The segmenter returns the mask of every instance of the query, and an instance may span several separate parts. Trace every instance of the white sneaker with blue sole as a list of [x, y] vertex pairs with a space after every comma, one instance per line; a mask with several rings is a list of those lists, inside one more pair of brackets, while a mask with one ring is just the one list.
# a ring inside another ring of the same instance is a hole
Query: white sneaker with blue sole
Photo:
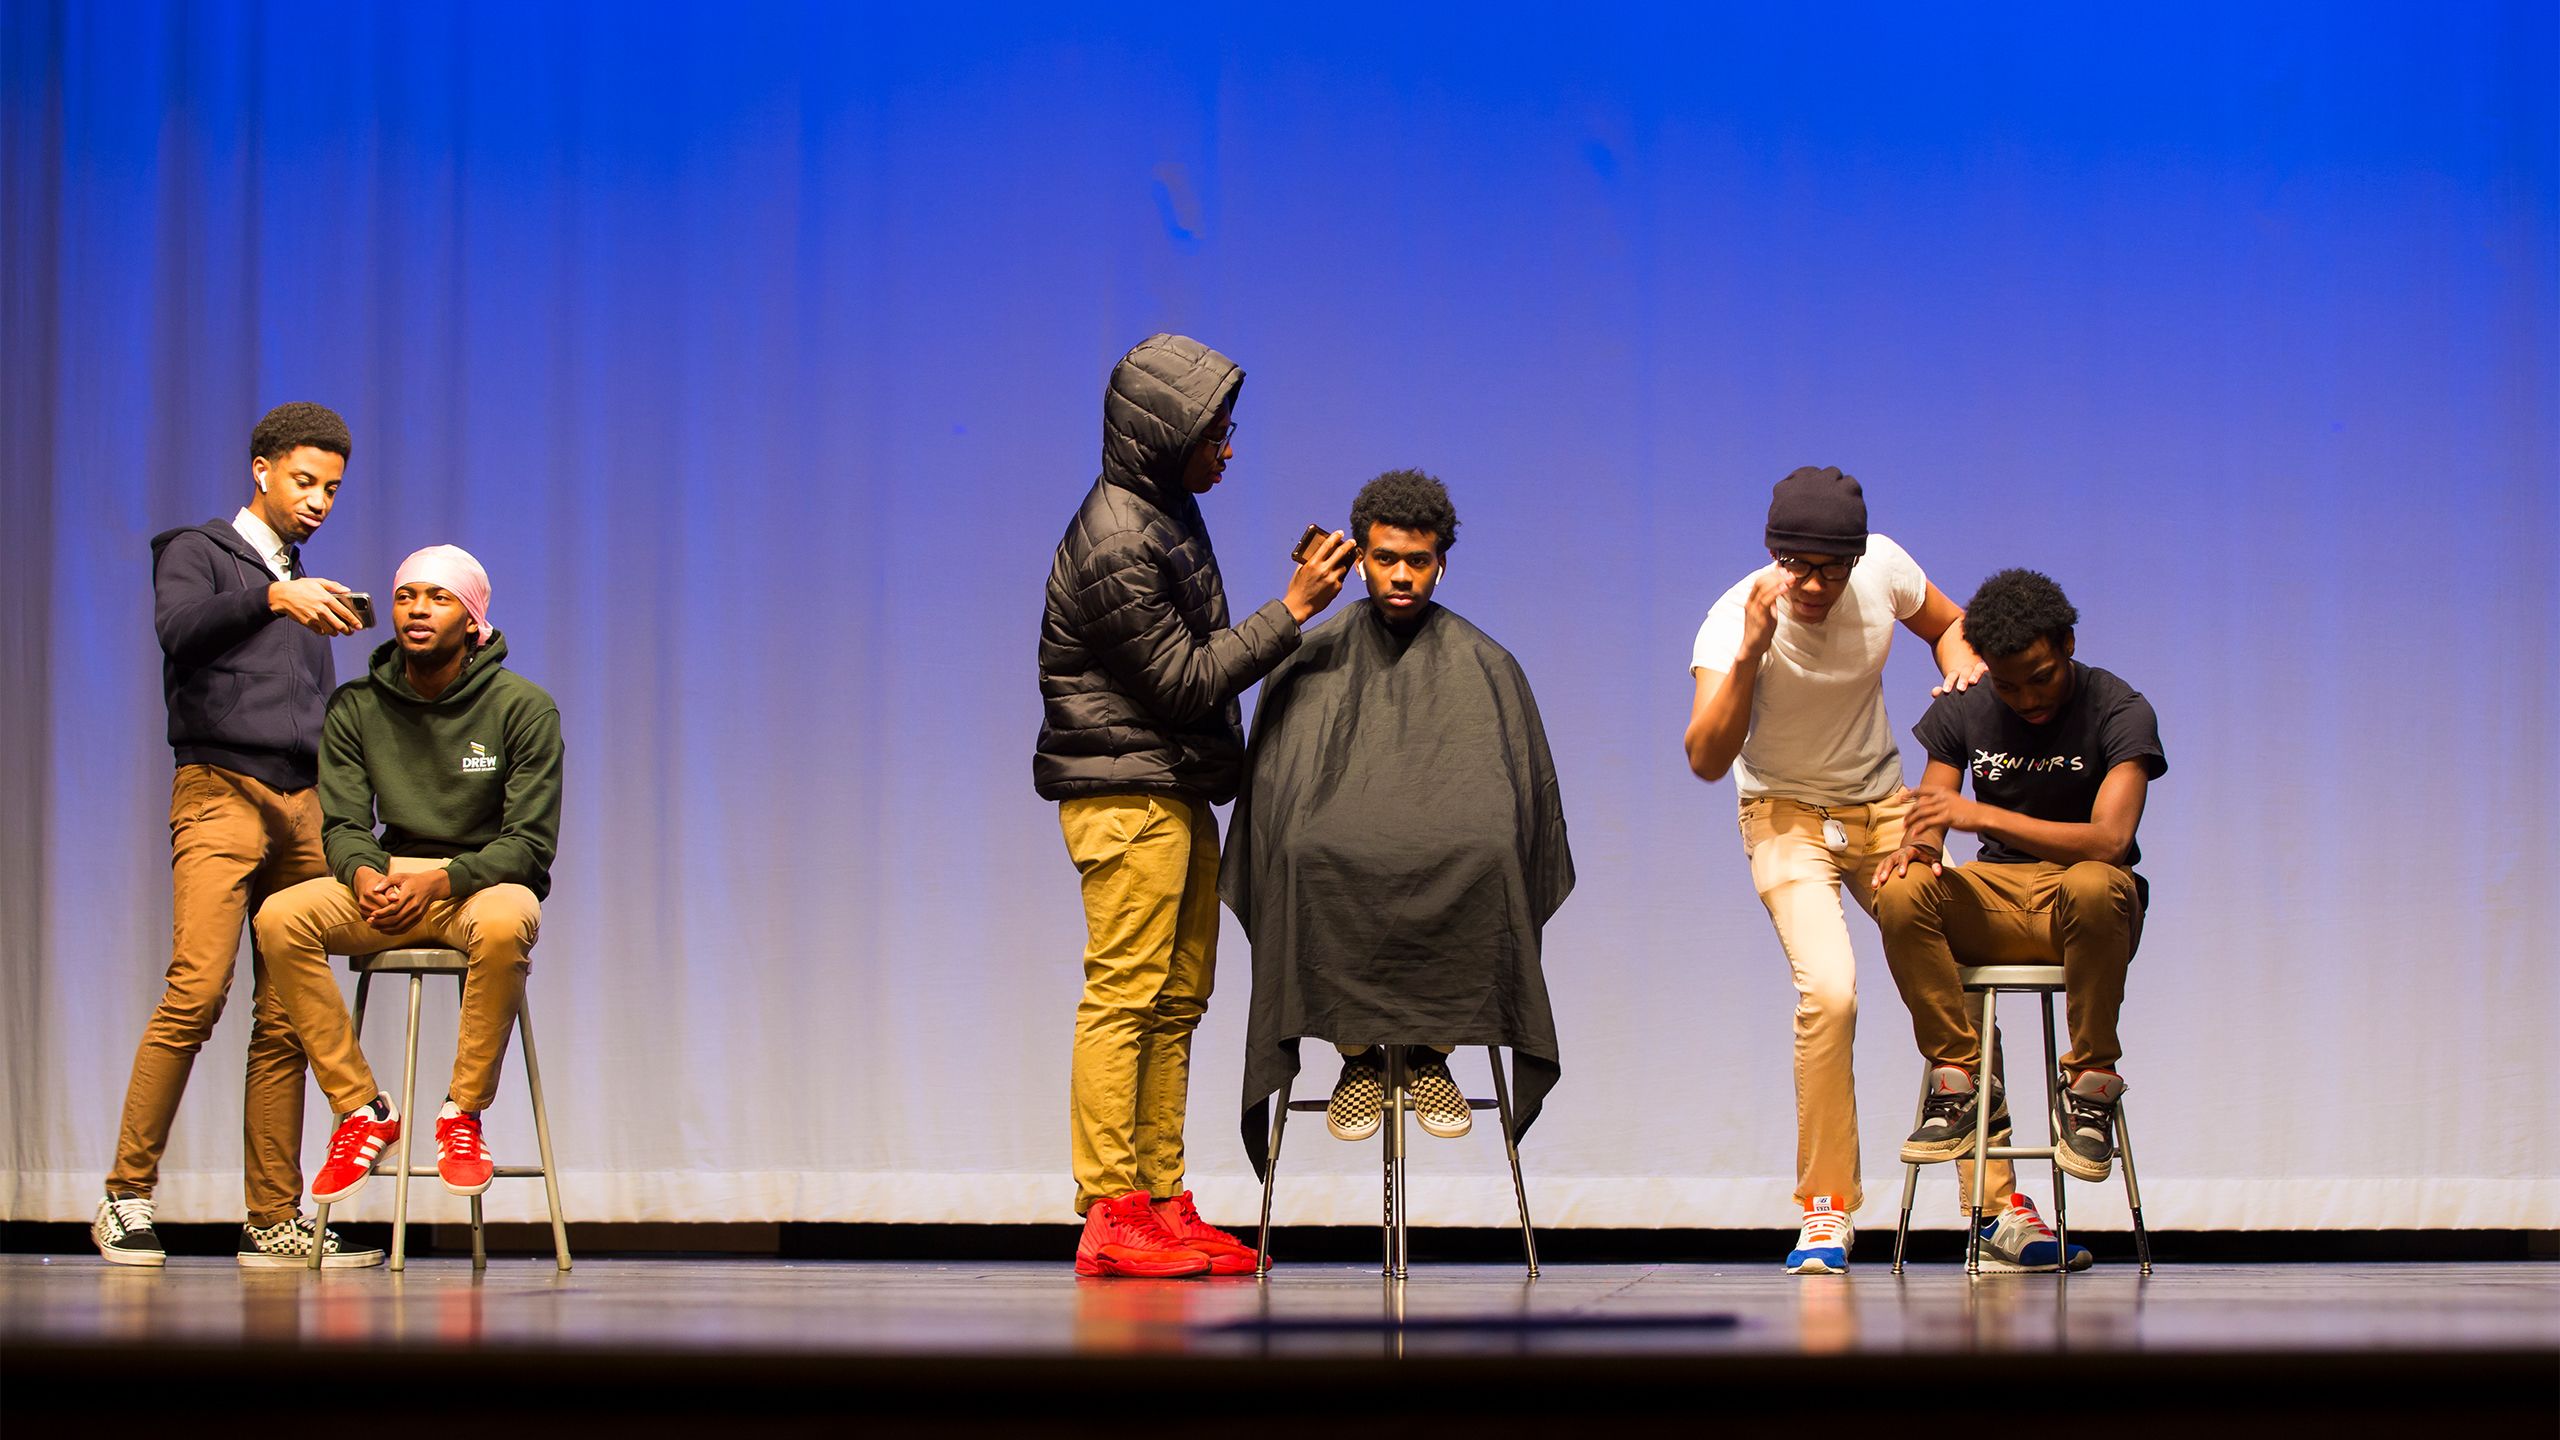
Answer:
[[1845, 1274], [1848, 1269], [1848, 1254], [1854, 1243], [1854, 1229], [1847, 1215], [1837, 1208], [1831, 1196], [1816, 1196], [1807, 1204], [1796, 1244], [1787, 1257], [1786, 1268], [1790, 1274]]

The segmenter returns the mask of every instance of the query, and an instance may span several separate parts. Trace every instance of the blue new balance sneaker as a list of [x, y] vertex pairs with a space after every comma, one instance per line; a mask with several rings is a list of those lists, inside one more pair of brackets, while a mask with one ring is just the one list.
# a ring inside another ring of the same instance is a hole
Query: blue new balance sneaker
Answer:
[[1854, 1243], [1854, 1229], [1847, 1215], [1836, 1207], [1831, 1196], [1814, 1196], [1806, 1206], [1796, 1246], [1787, 1254], [1786, 1269], [1790, 1274], [1845, 1274], [1848, 1269], [1847, 1256]]
[[[2033, 1202], [2023, 1194], [2012, 1194], [2008, 1208], [1983, 1224], [1980, 1257], [1981, 1269], [1987, 1273], [2050, 1272], [2063, 1268], [2058, 1238], [2050, 1226], [2043, 1221]], [[2075, 1243], [2069, 1247], [2067, 1268], [2074, 1272], [2088, 1269], [2094, 1261], [2090, 1250]]]

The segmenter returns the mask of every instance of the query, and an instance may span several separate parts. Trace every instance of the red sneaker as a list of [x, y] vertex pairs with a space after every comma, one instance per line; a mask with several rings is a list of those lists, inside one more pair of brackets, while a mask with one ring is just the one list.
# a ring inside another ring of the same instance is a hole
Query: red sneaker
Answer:
[[1151, 1208], [1158, 1223], [1177, 1243], [1208, 1256], [1212, 1275], [1237, 1275], [1256, 1272], [1258, 1254], [1232, 1234], [1205, 1222], [1200, 1216], [1191, 1191], [1186, 1190], [1173, 1198], [1153, 1202]]
[[1147, 1192], [1141, 1190], [1093, 1203], [1088, 1210], [1085, 1229], [1076, 1253], [1075, 1272], [1084, 1276], [1185, 1277], [1207, 1273], [1212, 1263], [1207, 1255], [1174, 1239], [1157, 1220]]
[[402, 1131], [399, 1117], [380, 1118], [370, 1105], [351, 1114], [338, 1126], [329, 1143], [324, 1163], [312, 1183], [312, 1196], [318, 1202], [335, 1204], [355, 1194], [370, 1176], [378, 1160]]
[[484, 1193], [493, 1181], [494, 1165], [485, 1147], [480, 1120], [476, 1113], [466, 1111], [436, 1121], [437, 1170], [444, 1187], [451, 1193], [468, 1196]]

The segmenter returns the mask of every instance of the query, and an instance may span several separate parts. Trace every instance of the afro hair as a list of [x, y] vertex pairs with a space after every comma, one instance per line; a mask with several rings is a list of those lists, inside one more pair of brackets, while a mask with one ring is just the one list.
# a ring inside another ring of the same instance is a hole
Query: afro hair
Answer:
[[1365, 549], [1370, 528], [1377, 525], [1435, 535], [1438, 551], [1444, 554], [1454, 546], [1459, 522], [1443, 482], [1418, 470], [1403, 469], [1386, 472], [1369, 481], [1358, 493], [1350, 513], [1350, 537]]
[[2014, 567], [1996, 573], [1984, 581], [1968, 603], [1963, 619], [1965, 639], [1986, 659], [2000, 659], [2023, 653], [2040, 637], [2051, 636], [2058, 648], [2077, 623], [2078, 612], [2055, 581], [2040, 572]]

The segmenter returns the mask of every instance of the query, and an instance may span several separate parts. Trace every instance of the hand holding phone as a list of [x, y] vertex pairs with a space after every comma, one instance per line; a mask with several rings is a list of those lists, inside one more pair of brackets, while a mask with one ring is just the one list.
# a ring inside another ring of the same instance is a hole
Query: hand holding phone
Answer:
[[1302, 627], [1331, 603], [1341, 588], [1357, 548], [1338, 532], [1328, 532], [1319, 526], [1310, 526], [1291, 555], [1298, 565], [1281, 599]]

